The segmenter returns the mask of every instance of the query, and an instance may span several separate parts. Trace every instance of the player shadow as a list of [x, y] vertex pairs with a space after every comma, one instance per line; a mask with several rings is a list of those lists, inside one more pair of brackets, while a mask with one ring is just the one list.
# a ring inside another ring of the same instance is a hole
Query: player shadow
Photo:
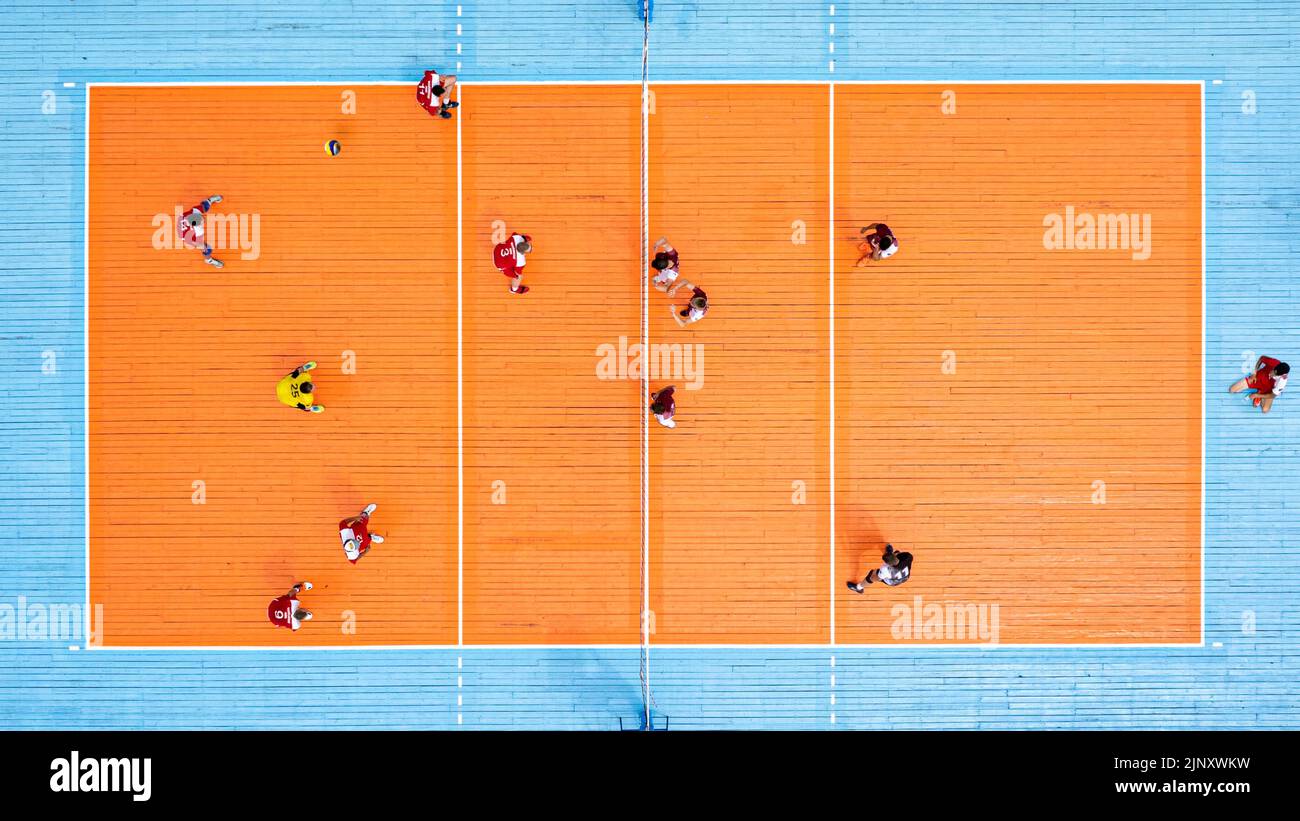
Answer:
[[[871, 508], [860, 502], [846, 503], [837, 503], [836, 528], [837, 537], [836, 554], [859, 564], [865, 560], [868, 566], [877, 566], [879, 556], [883, 553], [886, 540], [878, 524]], [[852, 573], [859, 573], [855, 568]]]

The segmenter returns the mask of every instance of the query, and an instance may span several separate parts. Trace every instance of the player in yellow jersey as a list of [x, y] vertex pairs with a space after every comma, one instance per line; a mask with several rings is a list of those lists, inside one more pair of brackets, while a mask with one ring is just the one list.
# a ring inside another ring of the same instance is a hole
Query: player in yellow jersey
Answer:
[[316, 367], [317, 362], [311, 361], [296, 369], [288, 375], [282, 378], [277, 385], [277, 397], [283, 404], [308, 412], [319, 413], [324, 411], [324, 406], [314, 403], [314, 386], [306, 374]]

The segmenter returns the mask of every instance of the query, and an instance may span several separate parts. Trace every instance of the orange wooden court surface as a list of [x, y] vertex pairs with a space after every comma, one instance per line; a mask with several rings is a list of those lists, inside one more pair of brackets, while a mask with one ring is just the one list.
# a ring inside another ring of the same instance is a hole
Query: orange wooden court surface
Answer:
[[[837, 640], [850, 643], [892, 639], [890, 602], [998, 604], [1001, 642], [1197, 642], [1200, 638], [1201, 272], [1200, 88], [1194, 85], [990, 86], [957, 86], [955, 115], [942, 112], [942, 86], [836, 86], [836, 225], [843, 238], [836, 257], [837, 405], [837, 577], [848, 579], [877, 565], [884, 540], [915, 554], [915, 574], [905, 587], [837, 597]], [[1045, 250], [1043, 217], [1071, 205], [1082, 213], [1151, 213], [1152, 256], [1140, 262], [1127, 250]], [[851, 240], [857, 227], [882, 220], [898, 233], [901, 250], [889, 259], [858, 270]]]
[[651, 240], [663, 234], [679, 249], [681, 276], [709, 294], [710, 311], [702, 321], [681, 330], [672, 317], [669, 303], [684, 304], [689, 294], [681, 290], [674, 301], [652, 289], [650, 297], [651, 342], [678, 341], [703, 347], [703, 366], [696, 390], [688, 390], [679, 376], [655, 380], [655, 387], [676, 381], [677, 429], [651, 429], [651, 608], [656, 613], [654, 639], [663, 642], [803, 643], [829, 640], [829, 498], [828, 89], [817, 85], [783, 88], [780, 117], [773, 117], [771, 96], [752, 86], [658, 86], [650, 140]]
[[[469, 643], [636, 643], [640, 641], [640, 382], [597, 379], [597, 347], [640, 337], [639, 220], [640, 87], [498, 87], [467, 88], [462, 97], [465, 231], [464, 388], [465, 436], [465, 640]], [[520, 297], [507, 293], [508, 280], [492, 264], [493, 231], [523, 231], [535, 239], [522, 279], [532, 291]]]
[[[456, 179], [454, 130], [413, 106], [410, 89], [358, 87], [356, 115], [343, 114], [344, 87], [115, 88], [91, 90], [89, 294], [91, 599], [103, 604], [105, 645], [216, 645], [454, 643], [457, 637], [456, 542]], [[212, 193], [224, 196], [212, 213], [260, 216], [260, 256], [244, 261], [237, 250], [217, 250], [225, 269], [207, 267], [196, 250], [154, 250], [154, 216], [193, 205]], [[353, 567], [344, 556], [333, 525], [371, 501], [379, 505], [371, 526], [389, 540]], [[300, 578], [316, 584], [302, 601], [317, 617], [297, 635], [270, 626], [265, 605]], [[274, 391], [281, 376], [312, 358], [322, 415], [307, 414], [279, 404]], [[331, 137], [341, 141], [342, 153], [330, 159], [322, 146]], [[204, 482], [206, 504], [192, 503], [194, 481]], [[347, 351], [355, 354], [355, 375], [343, 373]], [[356, 630], [346, 633], [345, 611], [353, 611]]]
[[[105, 645], [456, 644], [636, 643], [640, 636], [640, 381], [597, 376], [599, 347], [640, 338], [639, 88], [628, 86], [465, 86], [456, 122], [429, 118], [406, 87], [92, 88], [89, 215], [91, 600], [104, 604]], [[829, 641], [833, 590], [837, 642], [896, 642], [891, 605], [914, 602], [999, 604], [1001, 642], [1197, 642], [1200, 631], [1200, 99], [1195, 85], [956, 86], [957, 115], [942, 113], [942, 86], [835, 86], [834, 294], [830, 293], [830, 87], [785, 86], [777, 117], [767, 87], [714, 85], [657, 86], [650, 144], [650, 231], [680, 249], [682, 276], [709, 292], [710, 315], [680, 330], [662, 293], [650, 291], [650, 341], [704, 346], [698, 391], [680, 374], [657, 374], [652, 385], [677, 384], [678, 429], [650, 428], [651, 597], [656, 643], [809, 643]], [[260, 218], [258, 258], [218, 249], [226, 269], [204, 267], [198, 251], [154, 249], [155, 219], [220, 192], [214, 213]], [[1121, 251], [1046, 251], [1042, 218], [1069, 205], [1079, 211], [1151, 213], [1155, 241], [1147, 261]], [[457, 127], [462, 148], [464, 549], [457, 539]], [[842, 581], [869, 568], [885, 539], [916, 554], [916, 574], [906, 587], [849, 594]], [[510, 295], [489, 257], [494, 239], [507, 229], [533, 235], [522, 297]], [[345, 561], [333, 524], [374, 501], [374, 529], [390, 538], [354, 567]], [[317, 584], [303, 599], [317, 617], [296, 635], [269, 626], [265, 604], [301, 577]], [[305, 360], [316, 359], [321, 416], [277, 404], [275, 381]], [[888, 221], [902, 242], [895, 258], [855, 269], [857, 226]], [[831, 566], [830, 445], [835, 440], [835, 564]], [[830, 389], [831, 298], [834, 302], [835, 396]], [[356, 114], [343, 114], [345, 91], [356, 91]], [[343, 144], [335, 159], [321, 148], [332, 137]]]

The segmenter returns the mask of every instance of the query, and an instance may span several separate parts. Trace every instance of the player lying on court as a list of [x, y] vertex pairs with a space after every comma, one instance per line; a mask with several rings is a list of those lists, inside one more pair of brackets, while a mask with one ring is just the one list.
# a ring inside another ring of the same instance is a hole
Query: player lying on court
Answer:
[[315, 369], [317, 365], [313, 360], [299, 367], [281, 379], [277, 386], [277, 396], [280, 402], [291, 407], [314, 413], [324, 412], [324, 406], [314, 403], [314, 385], [307, 376], [308, 372]]
[[434, 71], [428, 69], [417, 86], [417, 102], [431, 115], [437, 115], [444, 119], [451, 118], [451, 109], [457, 108], [459, 103], [451, 100], [451, 90], [455, 87], [457, 80], [456, 75], [441, 75]]
[[899, 246], [898, 241], [889, 227], [882, 223], [874, 223], [861, 229], [862, 241], [859, 246], [860, 257], [856, 264], [857, 267], [862, 267], [872, 260], [878, 261], [888, 258], [897, 252]]
[[304, 581], [295, 584], [289, 592], [272, 600], [268, 607], [268, 617], [273, 625], [290, 629], [296, 632], [300, 627], [302, 622], [312, 620], [312, 613], [302, 608], [297, 596], [300, 592], [312, 589], [313, 585], [308, 581]]
[[212, 256], [212, 247], [205, 242], [204, 216], [209, 210], [211, 206], [222, 201], [222, 197], [218, 195], [213, 195], [192, 208], [183, 215], [177, 226], [178, 237], [186, 247], [202, 249], [205, 263], [221, 269], [224, 264]]
[[909, 579], [913, 559], [912, 554], [905, 552], [895, 552], [891, 544], [886, 544], [881, 567], [868, 572], [865, 578], [860, 582], [849, 581], [845, 584], [851, 590], [858, 593], [863, 593], [866, 585], [879, 581], [888, 586], [899, 586]]
[[368, 553], [372, 542], [376, 544], [381, 544], [385, 541], [382, 535], [369, 533], [368, 524], [371, 514], [378, 508], [374, 503], [366, 505], [360, 515], [342, 520], [339, 524], [339, 534], [345, 554], [350, 562], [354, 564], [363, 556]]
[[652, 393], [650, 398], [651, 402], [650, 411], [661, 425], [670, 429], [675, 428], [676, 424], [674, 419], [675, 413], [674, 386], [669, 386], [659, 391]]
[[533, 249], [530, 236], [513, 232], [506, 241], [494, 246], [493, 261], [498, 270], [511, 280], [509, 287], [510, 293], [521, 295], [527, 293], [530, 288], [522, 284], [522, 275], [526, 262], [526, 254], [531, 253]]
[[679, 276], [679, 263], [678, 252], [672, 245], [668, 243], [665, 237], [661, 237], [656, 242], [652, 250], [653, 258], [651, 264], [656, 273], [652, 277], [652, 283], [660, 291], [666, 292]]
[[1253, 404], [1261, 409], [1262, 413], [1268, 413], [1275, 399], [1281, 395], [1287, 382], [1289, 371], [1289, 365], [1274, 358], [1260, 355], [1253, 373], [1239, 380], [1229, 388], [1229, 392], [1236, 393], [1249, 389], [1257, 391], [1252, 398]]

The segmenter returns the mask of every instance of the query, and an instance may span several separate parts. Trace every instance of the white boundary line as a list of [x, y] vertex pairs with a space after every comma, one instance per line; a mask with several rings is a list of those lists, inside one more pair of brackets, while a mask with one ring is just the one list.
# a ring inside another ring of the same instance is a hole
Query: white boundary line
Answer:
[[[768, 643], [754, 644], [732, 643], [703, 644], [697, 643], [655, 643], [656, 650], [769, 649], [797, 649], [818, 650], [871, 649], [904, 651], [965, 649], [990, 651], [1003, 650], [1182, 649], [1187, 651], [1202, 649], [1203, 645], [1192, 643], [1178, 643], [1038, 644], [1013, 643], [991, 645], [986, 643], [926, 642], [886, 644], [856, 643], [831, 644], [822, 643]], [[534, 650], [538, 651], [561, 650], [641, 650], [642, 644], [466, 644], [356, 645], [180, 646], [96, 646], [91, 650], [107, 652], [259, 652], [264, 651], [287, 652], [357, 652], [401, 650], [416, 651], [439, 650], [453, 651]]]
[[[1206, 377], [1207, 309], [1206, 216], [1207, 212], [1205, 80], [1163, 79], [888, 80], [815, 80], [773, 81], [752, 79], [732, 80], [658, 80], [653, 85], [827, 85], [831, 93], [831, 171], [829, 197], [831, 204], [831, 477], [831, 603], [830, 642], [812, 644], [656, 644], [665, 649], [712, 648], [802, 648], [947, 649], [951, 648], [1016, 649], [1113, 649], [1204, 648], [1206, 631], [1206, 506], [1207, 392]], [[834, 229], [834, 85], [1033, 85], [1197, 85], [1200, 93], [1201, 209], [1201, 330], [1202, 382], [1200, 554], [1200, 643], [1001, 644], [991, 647], [975, 644], [931, 643], [906, 645], [892, 644], [839, 644], [835, 643], [834, 400]], [[218, 647], [214, 646], [91, 646], [90, 641], [90, 430], [89, 231], [90, 99], [92, 87], [268, 87], [409, 86], [410, 79], [375, 81], [300, 81], [86, 82], [86, 97], [83, 182], [84, 213], [83, 232], [83, 322], [85, 514], [85, 579], [84, 648], [117, 651], [251, 651], [274, 650], [307, 651], [346, 651], [442, 649], [457, 647], [468, 649], [617, 649], [642, 645], [578, 644], [468, 645], [463, 643], [463, 526], [462, 275], [463, 258], [461, 148], [460, 116], [457, 117], [458, 261], [458, 640], [456, 645], [367, 645], [355, 647], [328, 645]], [[497, 86], [531, 86], [564, 85], [594, 86], [641, 85], [633, 81], [593, 80], [548, 80], [544, 81], [458, 81], [457, 100], [462, 85]]]

